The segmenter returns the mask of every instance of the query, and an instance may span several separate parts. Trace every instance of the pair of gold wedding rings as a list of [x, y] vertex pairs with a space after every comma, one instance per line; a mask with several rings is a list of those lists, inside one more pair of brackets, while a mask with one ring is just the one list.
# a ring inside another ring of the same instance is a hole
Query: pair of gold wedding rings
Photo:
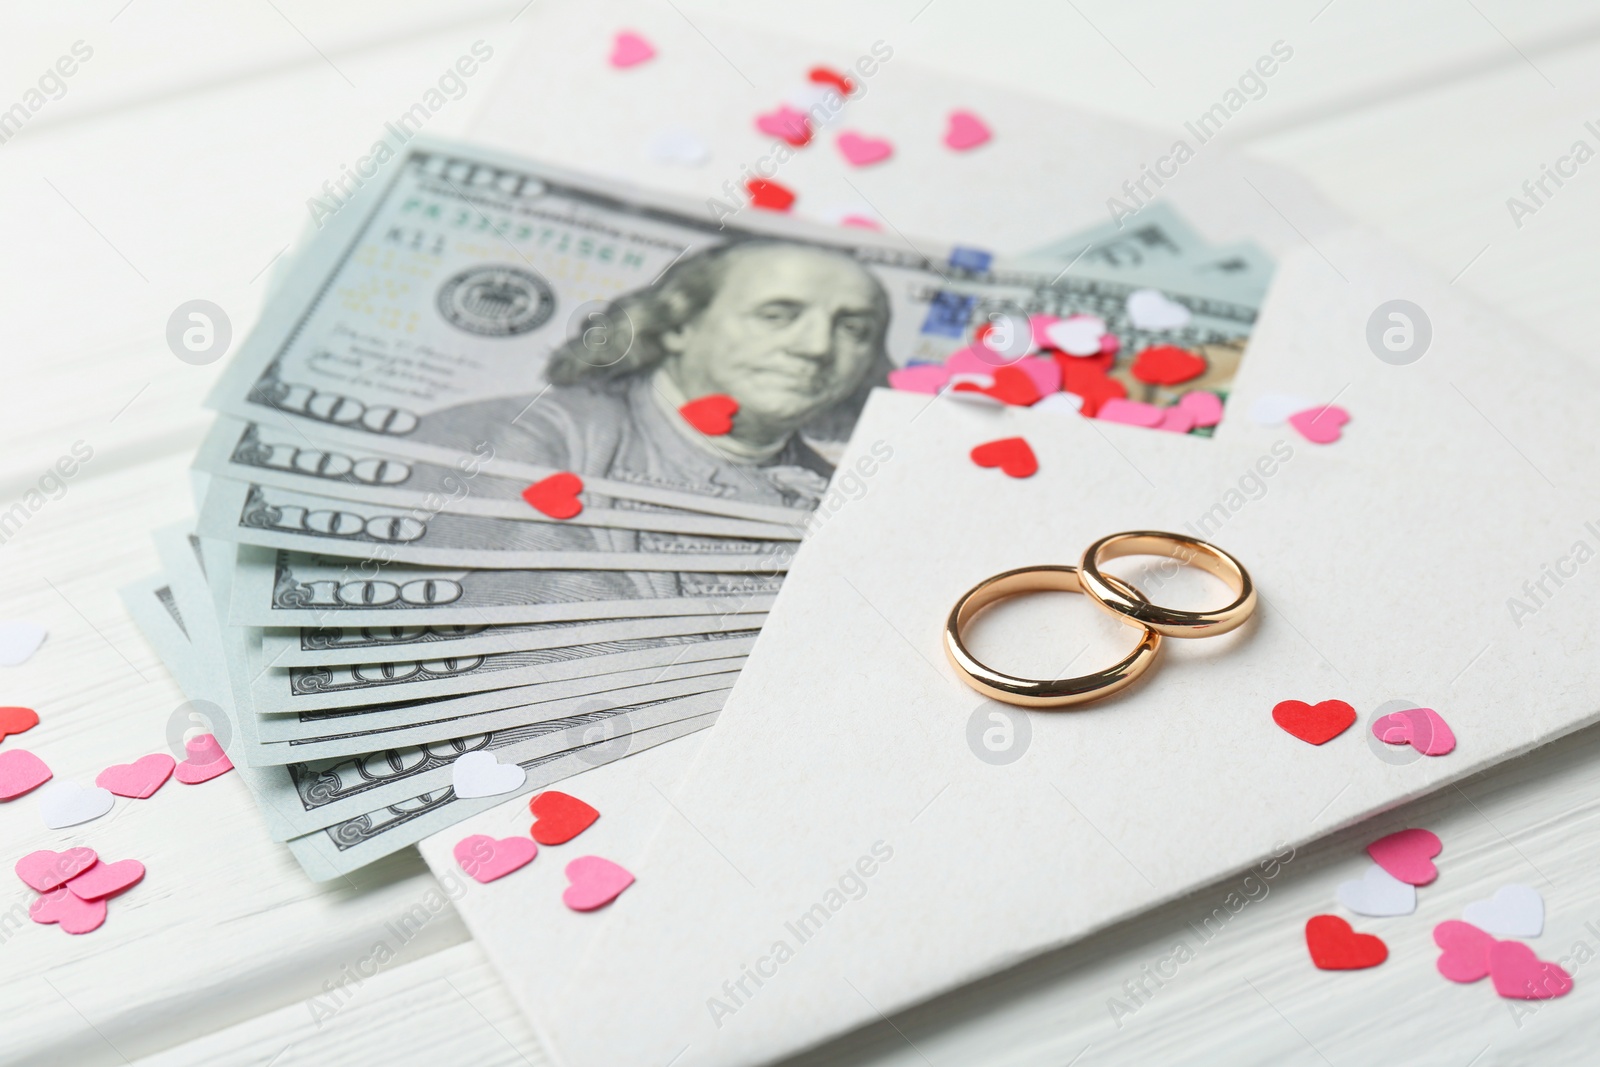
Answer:
[[[1026, 707], [1051, 708], [1084, 703], [1114, 694], [1132, 683], [1153, 664], [1163, 637], [1188, 639], [1222, 635], [1242, 625], [1254, 611], [1257, 595], [1249, 573], [1231, 554], [1207, 542], [1180, 534], [1157, 531], [1132, 531], [1108, 535], [1089, 546], [1078, 565], [1043, 565], [1018, 568], [992, 576], [974, 586], [957, 601], [948, 618], [944, 638], [946, 655], [962, 679], [976, 691], [1002, 702]], [[1029, 679], [997, 671], [976, 659], [963, 642], [963, 630], [977, 613], [992, 603], [1022, 594], [1043, 591], [1079, 592], [1123, 622], [1144, 630], [1140, 640], [1129, 656], [1110, 667], [1088, 675], [1055, 679]], [[1225, 583], [1237, 596], [1230, 604], [1212, 611], [1190, 611], [1158, 606], [1126, 581], [1102, 572], [1102, 564], [1126, 556], [1159, 556], [1199, 567]]]

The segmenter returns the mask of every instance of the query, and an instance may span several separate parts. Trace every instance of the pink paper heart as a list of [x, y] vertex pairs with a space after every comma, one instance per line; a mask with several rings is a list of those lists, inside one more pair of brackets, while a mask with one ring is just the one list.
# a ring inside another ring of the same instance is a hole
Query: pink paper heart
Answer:
[[176, 766], [175, 775], [180, 783], [192, 785], [206, 782], [233, 769], [233, 765], [213, 734], [200, 734], [186, 742], [187, 758]]
[[103, 770], [95, 779], [96, 786], [103, 788], [118, 796], [145, 800], [160, 789], [172, 774], [176, 764], [172, 757], [163, 753], [155, 753], [139, 758], [135, 763], [114, 765]]
[[515, 871], [533, 861], [538, 853], [538, 845], [529, 838], [515, 837], [496, 839], [487, 835], [477, 834], [464, 838], [454, 847], [453, 854], [458, 864], [468, 875], [481, 883], [491, 882]]
[[992, 376], [997, 368], [1015, 363], [1015, 359], [993, 350], [978, 342], [950, 353], [942, 366], [952, 374], [977, 374]]
[[1388, 744], [1410, 744], [1420, 753], [1427, 756], [1440, 756], [1453, 751], [1456, 741], [1453, 732], [1443, 718], [1433, 709], [1419, 708], [1398, 711], [1381, 717], [1373, 722], [1371, 729], [1374, 736]]
[[102, 900], [120, 893], [141, 881], [147, 872], [144, 865], [136, 860], [129, 859], [108, 863], [98, 863], [68, 881], [65, 887], [82, 900]]
[[783, 140], [792, 145], [798, 147], [808, 143], [811, 137], [810, 125], [806, 113], [785, 104], [770, 112], [758, 114], [755, 125], [761, 132]]
[[1179, 405], [1174, 405], [1163, 409], [1162, 421], [1155, 428], [1172, 432], [1184, 434], [1188, 433], [1195, 428], [1196, 424], [1194, 416]]
[[105, 920], [107, 908], [105, 900], [84, 901], [64, 887], [42, 895], [34, 901], [29, 910], [30, 917], [34, 922], [45, 925], [59, 924], [62, 930], [70, 934], [83, 934], [98, 928]]
[[903, 367], [888, 373], [888, 380], [890, 387], [897, 390], [936, 395], [950, 381], [951, 373], [947, 367], [933, 364]]
[[1433, 930], [1433, 939], [1442, 951], [1436, 963], [1438, 971], [1449, 980], [1460, 983], [1476, 982], [1490, 973], [1489, 950], [1495, 943], [1495, 938], [1472, 924], [1452, 920], [1439, 923]]
[[1412, 885], [1423, 885], [1433, 881], [1439, 872], [1431, 859], [1442, 851], [1442, 841], [1429, 830], [1412, 828], [1382, 837], [1368, 845], [1366, 851], [1376, 863], [1395, 878]]
[[563, 901], [569, 908], [579, 911], [591, 911], [609, 903], [635, 881], [633, 875], [621, 866], [603, 858], [593, 855], [580, 857], [570, 862], [564, 870], [571, 885], [563, 893]]
[[1166, 415], [1165, 409], [1151, 404], [1119, 398], [1110, 398], [1101, 404], [1096, 416], [1100, 420], [1136, 426], [1153, 428], [1161, 425]]
[[1197, 390], [1185, 394], [1178, 400], [1177, 405], [1193, 417], [1195, 426], [1202, 428], [1215, 426], [1220, 423], [1223, 412], [1223, 401], [1214, 393], [1201, 390]]
[[631, 67], [644, 62], [654, 57], [656, 52], [652, 45], [643, 37], [633, 31], [621, 31], [615, 35], [613, 48], [609, 57], [610, 64], [619, 69]]
[[1531, 948], [1519, 941], [1496, 941], [1488, 948], [1488, 967], [1496, 991], [1501, 997], [1530, 1000], [1543, 1000], [1563, 996], [1572, 989], [1573, 982], [1569, 973], [1557, 964], [1540, 961]]
[[985, 122], [975, 114], [966, 110], [957, 109], [950, 112], [944, 142], [950, 149], [958, 151], [966, 151], [981, 145], [991, 139], [992, 132]]
[[1062, 377], [1061, 368], [1055, 360], [1045, 357], [1030, 357], [1018, 360], [1012, 365], [1027, 375], [1033, 382], [1039, 393], [1043, 396], [1060, 391]]
[[62, 852], [39, 850], [22, 857], [13, 868], [21, 880], [31, 888], [39, 892], [46, 892], [56, 889], [95, 865], [99, 860], [94, 850], [86, 847], [76, 847]]
[[887, 139], [870, 137], [852, 132], [844, 132], [837, 139], [837, 146], [847, 162], [858, 167], [870, 165], [886, 160], [892, 155], [893, 146]]
[[0, 800], [10, 800], [27, 793], [50, 779], [53, 773], [38, 757], [24, 749], [10, 749], [0, 752]]
[[1349, 421], [1350, 416], [1343, 408], [1333, 405], [1325, 405], [1304, 410], [1289, 416], [1288, 421], [1291, 426], [1311, 443], [1328, 444], [1340, 439], [1342, 426]]

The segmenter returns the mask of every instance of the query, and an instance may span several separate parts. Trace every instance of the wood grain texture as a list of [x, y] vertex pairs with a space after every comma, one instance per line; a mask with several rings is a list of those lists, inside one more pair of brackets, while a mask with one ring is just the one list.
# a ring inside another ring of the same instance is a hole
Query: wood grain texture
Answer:
[[[25, 75], [84, 38], [97, 55], [19, 136], [0, 146], [0, 189], [8, 223], [0, 270], [7, 314], [5, 419], [0, 422], [0, 504], [9, 505], [78, 439], [96, 456], [0, 550], [3, 615], [44, 622], [52, 636], [32, 662], [4, 672], [4, 701], [39, 708], [41, 726], [6, 743], [38, 752], [61, 776], [87, 783], [101, 767], [164, 748], [167, 719], [183, 699], [122, 611], [114, 590], [156, 567], [146, 531], [188, 513], [187, 456], [208, 418], [198, 404], [216, 369], [182, 365], [164, 347], [164, 321], [177, 302], [201, 295], [224, 305], [241, 334], [255, 317], [272, 263], [309, 222], [305, 202], [476, 38], [507, 55], [538, 7], [512, 21], [521, 4], [209, 5], [183, 0], [19, 10], [0, 49], [0, 68]], [[1600, 163], [1591, 164], [1518, 229], [1504, 203], [1600, 116], [1600, 20], [1584, 2], [1266, 3], [1163, 5], [911, 2], [760, 5], [701, 0], [682, 11], [737, 16], [841, 47], [890, 38], [906, 59], [1170, 128], [1209, 103], [1275, 38], [1294, 43], [1297, 63], [1227, 136], [1313, 176], [1337, 203], [1552, 340], [1584, 352], [1595, 335]], [[1511, 880], [1544, 893], [1550, 921], [1535, 946], [1548, 959], [1600, 944], [1600, 878], [1591, 858], [1600, 842], [1600, 733], [1590, 730], [1522, 758], [1462, 787], [1306, 850], [1203, 946], [1193, 929], [1238, 887], [1226, 885], [850, 1038], [811, 1062], [894, 1064], [1307, 1063], [1585, 1064], [1593, 1058], [1597, 964], [1577, 965], [1573, 995], [1519, 1016], [1483, 985], [1454, 987], [1432, 972], [1431, 926]], [[112, 903], [106, 928], [80, 939], [26, 922], [5, 923], [32, 895], [9, 876], [0, 900], [0, 1061], [8, 1064], [543, 1063], [541, 1051], [449, 909], [440, 909], [320, 1027], [315, 1003], [438, 886], [410, 854], [328, 887], [314, 887], [265, 835], [241, 783], [229, 776], [198, 788], [170, 784], [149, 801], [119, 800], [112, 816], [68, 831], [44, 831], [31, 798], [0, 805], [0, 834], [12, 854], [82, 843], [148, 864], [146, 883]], [[1335, 908], [1333, 887], [1361, 871], [1365, 839], [1401, 825], [1427, 825], [1444, 837], [1443, 874], [1412, 917], [1356, 922], [1389, 942], [1392, 960], [1372, 972], [1329, 976], [1308, 967], [1299, 934], [1306, 916]], [[465, 133], [482, 83], [434, 117], [434, 133]], [[1186, 937], [1197, 954], [1159, 987], [1144, 974]], [[1135, 1009], [1113, 1020], [1112, 997]]]

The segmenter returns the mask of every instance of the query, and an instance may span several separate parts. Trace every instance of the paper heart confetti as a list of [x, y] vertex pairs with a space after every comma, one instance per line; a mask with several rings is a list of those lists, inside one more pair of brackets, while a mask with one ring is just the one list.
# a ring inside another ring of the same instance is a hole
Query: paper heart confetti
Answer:
[[119, 764], [108, 767], [96, 777], [95, 784], [118, 796], [137, 799], [145, 799], [151, 796], [164, 785], [173, 772], [177, 762], [172, 757], [163, 753], [155, 753], [143, 757], [130, 764]]
[[1377, 864], [1397, 879], [1415, 886], [1428, 884], [1437, 877], [1437, 869], [1431, 858], [1442, 852], [1442, 841], [1429, 830], [1412, 828], [1388, 835], [1369, 844], [1366, 851]]
[[1518, 884], [1508, 884], [1496, 891], [1492, 898], [1473, 902], [1463, 909], [1463, 919], [1480, 929], [1502, 937], [1532, 938], [1540, 936], [1543, 930], [1545, 911], [1542, 896], [1533, 888]]
[[1305, 938], [1313, 964], [1322, 970], [1344, 970], [1363, 969], [1378, 965], [1387, 960], [1388, 950], [1384, 942], [1375, 935], [1356, 933], [1345, 919], [1331, 915], [1317, 915], [1306, 921]]
[[66, 888], [81, 899], [87, 901], [104, 900], [127, 890], [144, 878], [146, 870], [141, 862], [131, 859], [108, 863], [98, 863], [66, 882]]
[[1438, 924], [1433, 930], [1433, 939], [1442, 952], [1436, 963], [1437, 970], [1446, 978], [1459, 984], [1476, 982], [1489, 974], [1489, 949], [1495, 942], [1495, 938], [1477, 927], [1465, 922], [1450, 920]]
[[48, 637], [45, 628], [33, 622], [19, 621], [0, 622], [0, 666], [7, 667], [18, 666], [30, 658]]
[[44, 894], [37, 898], [30, 907], [29, 915], [34, 922], [45, 925], [58, 924], [63, 931], [75, 935], [90, 932], [102, 925], [108, 912], [105, 899], [85, 901], [64, 887]]
[[698, 166], [710, 159], [710, 150], [704, 139], [692, 131], [676, 128], [662, 131], [651, 138], [646, 145], [647, 152], [652, 159], [665, 164], [685, 166]]
[[52, 772], [38, 757], [24, 749], [7, 749], [0, 752], [0, 801], [11, 800], [40, 786], [52, 777]]
[[619, 69], [626, 69], [648, 61], [656, 55], [656, 51], [649, 41], [634, 31], [621, 31], [615, 35], [609, 61], [612, 66]]
[[1442, 756], [1454, 750], [1456, 742], [1453, 732], [1443, 718], [1434, 709], [1419, 708], [1397, 711], [1381, 717], [1373, 722], [1371, 729], [1374, 736], [1388, 744], [1409, 744], [1424, 756]]
[[475, 751], [463, 754], [455, 760], [452, 766], [452, 786], [457, 797], [463, 799], [483, 798], [513, 792], [525, 783], [526, 770], [516, 763], [502, 764], [490, 751]]
[[1014, 366], [1004, 366], [993, 369], [992, 384], [984, 387], [971, 382], [959, 382], [952, 385], [952, 392], [979, 392], [1005, 404], [1025, 407], [1036, 403], [1041, 397], [1041, 393], [1033, 378], [1026, 372]]
[[733, 419], [739, 409], [739, 402], [728, 395], [713, 394], [690, 401], [679, 408], [680, 415], [695, 429], [708, 436], [728, 435], [733, 426]]
[[1391, 917], [1411, 914], [1416, 910], [1417, 902], [1416, 888], [1395, 878], [1377, 865], [1369, 865], [1361, 879], [1342, 881], [1337, 888], [1337, 896], [1341, 904], [1356, 914], [1371, 917]]
[[98, 819], [110, 811], [115, 801], [113, 794], [105, 788], [83, 786], [71, 781], [57, 780], [42, 788], [38, 795], [39, 812], [44, 825], [51, 829], [61, 829]]
[[1072, 393], [1062, 392], [1057, 392], [1048, 395], [1032, 406], [1031, 410], [1062, 414], [1081, 415], [1084, 402], [1082, 397]]
[[1161, 425], [1165, 415], [1164, 409], [1147, 403], [1113, 397], [1106, 399], [1100, 406], [1094, 417], [1104, 421], [1151, 428]]
[[1309, 442], [1320, 444], [1333, 443], [1341, 438], [1343, 425], [1349, 421], [1350, 416], [1343, 408], [1333, 405], [1325, 405], [1307, 409], [1288, 416], [1288, 423]]
[[599, 811], [581, 800], [563, 792], [551, 790], [535, 795], [529, 802], [529, 811], [537, 818], [531, 829], [533, 839], [544, 845], [560, 845], [581, 834], [599, 818]]
[[1185, 409], [1177, 405], [1173, 405], [1162, 409], [1162, 419], [1155, 428], [1170, 432], [1185, 434], [1196, 428], [1196, 422], [1194, 416]]
[[15, 865], [14, 870], [21, 880], [31, 888], [40, 892], [47, 892], [63, 885], [69, 880], [94, 866], [99, 860], [93, 848], [75, 847], [62, 852], [56, 852], [49, 849], [36, 851], [19, 859]]
[[1044, 331], [1046, 345], [1073, 356], [1092, 356], [1102, 354], [1102, 339], [1106, 331], [1105, 323], [1097, 317], [1085, 315], [1074, 315], [1047, 325]]
[[950, 381], [951, 373], [946, 367], [934, 364], [926, 364], [903, 367], [889, 372], [888, 379], [890, 387], [897, 390], [936, 395]]
[[496, 839], [487, 835], [477, 834], [461, 839], [453, 849], [454, 859], [467, 875], [482, 883], [492, 882], [525, 866], [536, 858], [539, 847], [530, 839], [519, 837]]
[[1139, 289], [1127, 296], [1125, 307], [1130, 319], [1135, 328], [1148, 331], [1165, 331], [1182, 328], [1191, 321], [1191, 313], [1186, 306], [1168, 298], [1157, 289]]
[[974, 447], [970, 454], [972, 460], [980, 467], [1000, 469], [1012, 478], [1027, 478], [1038, 471], [1037, 458], [1025, 439], [1021, 437], [1010, 437], [987, 442]]
[[1198, 355], [1183, 348], [1172, 345], [1156, 345], [1141, 351], [1131, 365], [1130, 372], [1137, 380], [1149, 384], [1172, 386], [1201, 376], [1207, 369], [1206, 361]]
[[1177, 402], [1177, 406], [1192, 416], [1196, 427], [1205, 428], [1215, 426], [1220, 423], [1223, 412], [1223, 401], [1214, 393], [1202, 390], [1196, 390], [1184, 394]]
[[805, 112], [784, 104], [769, 112], [758, 114], [755, 124], [758, 130], [770, 136], [776, 137], [795, 147], [803, 147], [813, 138], [809, 120]]
[[563, 894], [563, 901], [569, 908], [579, 911], [592, 911], [609, 903], [635, 881], [633, 875], [621, 866], [598, 856], [582, 856], [570, 862], [564, 870], [570, 884]]
[[979, 343], [975, 343], [952, 352], [947, 358], [942, 366], [953, 374], [973, 374], [992, 375], [997, 368], [1015, 363], [1013, 358]]
[[1281, 425], [1293, 414], [1311, 406], [1310, 402], [1303, 397], [1281, 394], [1264, 394], [1256, 399], [1251, 405], [1248, 414], [1251, 421], [1261, 425]]
[[1489, 973], [1497, 994], [1506, 998], [1533, 1000], [1551, 999], [1565, 995], [1573, 988], [1573, 982], [1569, 973], [1557, 964], [1541, 961], [1530, 947], [1518, 941], [1495, 941], [1488, 949]]
[[968, 151], [985, 143], [991, 139], [992, 131], [981, 118], [971, 111], [959, 109], [949, 112], [946, 131], [943, 139], [946, 146], [956, 151]]
[[205, 732], [185, 741], [186, 758], [175, 767], [175, 777], [181, 784], [192, 785], [207, 782], [233, 769], [233, 764], [214, 735]]
[[1082, 414], [1089, 417], [1096, 417], [1102, 405], [1108, 400], [1126, 398], [1126, 387], [1119, 381], [1109, 378], [1101, 368], [1092, 364], [1089, 360], [1078, 361], [1070, 357], [1063, 357], [1059, 364], [1062, 370], [1062, 390], [1080, 397], [1083, 401]]
[[870, 137], [852, 132], [846, 132], [839, 135], [836, 142], [838, 149], [847, 162], [856, 167], [868, 166], [888, 159], [893, 154], [893, 146], [887, 139]]
[[847, 97], [853, 94], [856, 87], [850, 78], [825, 66], [812, 67], [807, 76], [809, 81], [818, 84], [832, 86], [843, 96]]
[[1031, 316], [1029, 327], [1025, 332], [1017, 327], [1012, 319], [997, 317], [981, 324], [973, 331], [973, 344], [994, 353], [1005, 361], [1035, 354], [1040, 348], [1037, 333], [1031, 322], [1041, 316]]
[[1005, 406], [1005, 402], [987, 392], [996, 384], [993, 374], [955, 374], [950, 377], [949, 388], [941, 395], [967, 403], [997, 408]]
[[1357, 715], [1353, 707], [1346, 702], [1335, 699], [1321, 701], [1314, 705], [1292, 699], [1280, 702], [1272, 709], [1272, 718], [1277, 725], [1291, 735], [1307, 743], [1319, 746], [1340, 735], [1356, 721]]
[[779, 183], [768, 179], [755, 178], [746, 181], [746, 189], [753, 207], [779, 212], [786, 212], [791, 208], [797, 198], [795, 193]]
[[522, 498], [535, 509], [549, 517], [562, 520], [573, 518], [584, 510], [578, 495], [584, 491], [584, 483], [578, 475], [571, 472], [558, 472], [528, 486], [521, 493]]
[[1059, 364], [1053, 359], [1045, 357], [1021, 358], [1011, 365], [1031, 378], [1040, 396], [1052, 394], [1060, 389], [1062, 374]]
[[0, 708], [0, 738], [23, 733], [37, 725], [39, 721], [37, 713], [30, 708], [15, 706]]

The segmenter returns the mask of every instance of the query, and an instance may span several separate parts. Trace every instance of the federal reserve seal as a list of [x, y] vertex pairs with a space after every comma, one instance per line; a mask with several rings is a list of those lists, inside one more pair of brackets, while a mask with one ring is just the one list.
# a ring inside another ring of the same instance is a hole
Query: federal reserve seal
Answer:
[[466, 331], [487, 336], [510, 336], [530, 331], [545, 323], [553, 313], [556, 299], [550, 285], [539, 275], [528, 269], [493, 265], [470, 268], [453, 276], [438, 290], [437, 305], [439, 312], [451, 324]]

